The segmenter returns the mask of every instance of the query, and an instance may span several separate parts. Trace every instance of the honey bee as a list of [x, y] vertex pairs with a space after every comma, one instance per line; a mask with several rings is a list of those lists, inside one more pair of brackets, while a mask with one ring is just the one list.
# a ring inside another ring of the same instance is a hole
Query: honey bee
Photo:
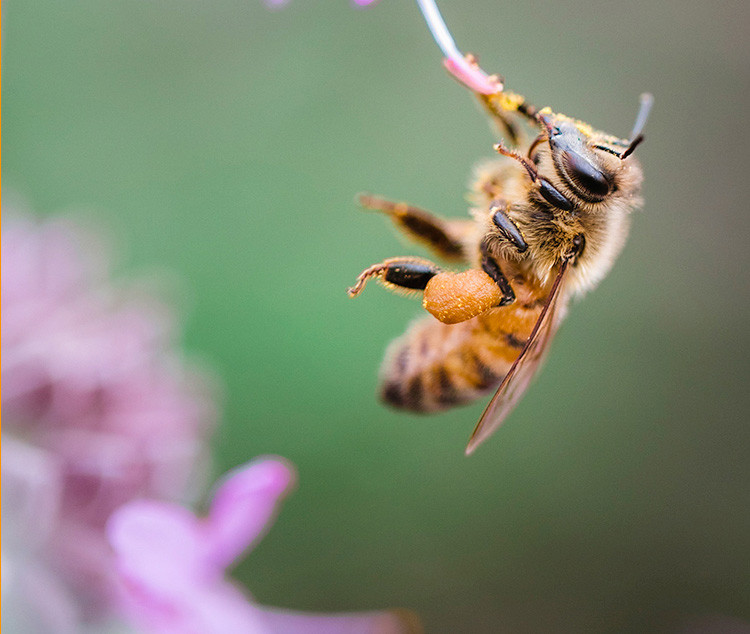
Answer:
[[[491, 76], [498, 90], [474, 93], [510, 143], [493, 146], [501, 156], [478, 165], [470, 192], [470, 219], [448, 221], [420, 208], [363, 194], [359, 201], [366, 208], [383, 212], [409, 237], [424, 245], [441, 259], [466, 268], [459, 271], [447, 270], [424, 258], [392, 257], [365, 269], [347, 293], [357, 297], [372, 277], [391, 290], [421, 295], [423, 306], [429, 314], [412, 324], [405, 333], [389, 345], [382, 365], [380, 395], [388, 405], [417, 412], [432, 412], [467, 403], [496, 390], [472, 434], [465, 452], [469, 454], [498, 428], [519, 401], [542, 362], [571, 298], [594, 288], [610, 270], [628, 235], [630, 211], [641, 205], [642, 170], [632, 153], [641, 142], [652, 98], [645, 94], [631, 135], [626, 140], [597, 130], [587, 124], [545, 108], [537, 109], [522, 96], [506, 91], [500, 79]], [[520, 152], [523, 126], [536, 133], [525, 152]], [[475, 58], [466, 56], [466, 64], [478, 70]]]

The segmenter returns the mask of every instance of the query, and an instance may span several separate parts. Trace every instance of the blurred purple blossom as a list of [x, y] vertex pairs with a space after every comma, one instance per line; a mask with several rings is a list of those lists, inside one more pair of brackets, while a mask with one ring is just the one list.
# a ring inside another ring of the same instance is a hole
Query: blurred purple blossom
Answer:
[[389, 612], [374, 612], [331, 615], [297, 613], [261, 607], [225, 578], [225, 570], [264, 534], [276, 513], [278, 504], [294, 483], [293, 469], [279, 458], [263, 458], [252, 462], [228, 474], [215, 492], [207, 517], [199, 518], [179, 505], [153, 501], [131, 501], [113, 514], [108, 525], [108, 535], [116, 553], [123, 609], [140, 631], [150, 634], [224, 634], [232, 632], [247, 634], [389, 634], [413, 631], [414, 621]]
[[40, 631], [65, 632], [106, 612], [113, 590], [112, 556], [103, 531], [111, 511], [135, 497], [178, 500], [195, 489], [205, 467], [205, 441], [216, 415], [207, 379], [187, 366], [172, 345], [173, 322], [165, 304], [137, 287], [114, 286], [107, 277], [107, 255], [99, 238], [71, 220], [40, 220], [4, 208], [2, 223], [2, 430], [3, 562], [11, 575], [9, 584], [3, 576], [3, 595], [17, 591], [24, 596], [33, 619], [42, 623]]
[[331, 615], [305, 614], [261, 607], [225, 578], [225, 569], [266, 532], [281, 498], [295, 482], [292, 468], [280, 459], [261, 459], [232, 473], [216, 491], [207, 519], [199, 519], [175, 501], [194, 494], [205, 469], [205, 439], [216, 414], [207, 379], [188, 367], [172, 346], [173, 323], [167, 306], [141, 289], [112, 285], [107, 274], [108, 256], [99, 237], [69, 219], [38, 220], [13, 210], [4, 210], [2, 240], [2, 404], [3, 584], [3, 627], [26, 634], [136, 633], [159, 634], [289, 633], [350, 634], [409, 632], [415, 621], [387, 611]]

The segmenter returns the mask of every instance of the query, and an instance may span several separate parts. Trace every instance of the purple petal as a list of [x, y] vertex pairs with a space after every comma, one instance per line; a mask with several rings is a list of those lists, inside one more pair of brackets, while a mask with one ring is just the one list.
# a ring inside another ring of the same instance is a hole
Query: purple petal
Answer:
[[154, 501], [132, 501], [114, 512], [107, 523], [107, 535], [116, 555], [118, 572], [128, 584], [138, 586], [144, 591], [163, 597], [178, 596], [208, 578], [216, 578], [215, 571], [206, 565], [205, 548], [201, 523], [188, 511], [178, 506]]
[[139, 501], [129, 503], [114, 513], [108, 524], [108, 535], [115, 552], [121, 583], [121, 607], [142, 634], [226, 634], [236, 632], [243, 634], [403, 634], [420, 631], [417, 618], [408, 613], [374, 612], [338, 614], [305, 614], [262, 607], [224, 577], [224, 568], [267, 529], [283, 494], [289, 490], [295, 479], [293, 468], [280, 458], [262, 458], [233, 471], [218, 488], [207, 518], [201, 521], [185, 509], [166, 503]]
[[206, 531], [210, 552], [209, 556], [217, 567], [224, 569], [252, 543], [260, 538], [269, 527], [281, 497], [294, 484], [295, 476], [293, 468], [280, 458], [267, 458], [254, 461], [231, 472], [217, 490], [212, 503], [207, 521]]
[[146, 593], [132, 592], [130, 604], [125, 607], [130, 617], [140, 634], [260, 634], [272, 634], [264, 614], [240, 592], [226, 582], [220, 581], [213, 584], [196, 585], [166, 602]]

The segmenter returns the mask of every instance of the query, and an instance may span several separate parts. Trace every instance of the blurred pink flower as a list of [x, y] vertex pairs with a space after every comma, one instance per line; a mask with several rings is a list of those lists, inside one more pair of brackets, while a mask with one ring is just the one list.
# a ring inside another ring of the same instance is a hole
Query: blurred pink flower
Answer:
[[333, 615], [296, 613], [261, 607], [225, 578], [225, 570], [247, 549], [262, 537], [276, 513], [278, 503], [294, 483], [294, 474], [288, 463], [276, 458], [262, 458], [230, 472], [216, 491], [206, 518], [198, 518], [183, 507], [163, 502], [149, 501], [132, 501], [115, 512], [108, 522], [108, 534], [117, 557], [117, 568], [121, 581], [121, 596], [123, 609], [140, 631], [152, 634], [225, 634], [235, 632], [245, 634], [387, 634], [414, 631], [414, 621], [389, 612], [356, 613]]
[[[44, 591], [42, 596], [25, 595], [32, 604], [63, 605], [51, 617], [85, 621], [106, 610], [113, 588], [112, 555], [103, 532], [111, 511], [135, 497], [177, 500], [193, 490], [205, 466], [205, 440], [216, 414], [207, 379], [188, 368], [173, 347], [170, 313], [163, 303], [137, 288], [114, 287], [106, 276], [107, 258], [101, 243], [70, 220], [37, 220], [10, 210], [2, 210], [2, 404], [3, 552], [3, 561], [20, 573], [12, 578], [22, 585], [32, 569], [38, 569], [33, 582]], [[58, 628], [41, 631], [67, 631], [58, 619]]]

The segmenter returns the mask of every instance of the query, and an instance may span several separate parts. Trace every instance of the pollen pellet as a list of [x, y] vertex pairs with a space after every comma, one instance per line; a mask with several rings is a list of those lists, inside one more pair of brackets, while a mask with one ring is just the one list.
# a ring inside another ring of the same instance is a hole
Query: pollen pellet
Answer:
[[442, 272], [434, 276], [428, 283], [424, 291], [423, 302], [424, 308], [440, 321], [447, 324], [455, 324], [472, 318], [499, 304], [503, 297], [502, 292], [498, 286], [483, 270], [475, 269], [470, 269], [459, 273]]

